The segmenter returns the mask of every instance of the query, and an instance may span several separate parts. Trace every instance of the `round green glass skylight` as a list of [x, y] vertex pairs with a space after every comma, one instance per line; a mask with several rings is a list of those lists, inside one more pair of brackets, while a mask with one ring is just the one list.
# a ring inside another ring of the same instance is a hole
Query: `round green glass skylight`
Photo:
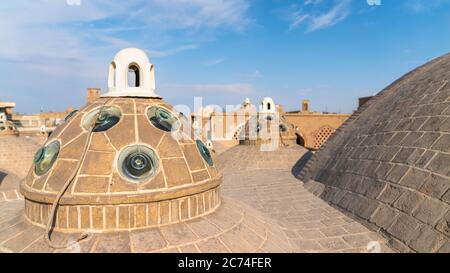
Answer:
[[209, 150], [205, 144], [200, 140], [197, 139], [196, 142], [197, 147], [204, 160], [208, 163], [208, 165], [212, 166], [214, 164]]
[[58, 141], [54, 141], [42, 148], [37, 151], [34, 157], [35, 171], [36, 174], [40, 176], [48, 172], [51, 168], [55, 162], [58, 156], [60, 149], [60, 145]]
[[161, 107], [155, 106], [153, 106], [149, 108], [147, 112], [147, 116], [150, 121], [153, 125], [159, 129], [170, 132], [171, 131], [176, 131], [180, 126], [180, 122], [176, 116], [169, 111]]

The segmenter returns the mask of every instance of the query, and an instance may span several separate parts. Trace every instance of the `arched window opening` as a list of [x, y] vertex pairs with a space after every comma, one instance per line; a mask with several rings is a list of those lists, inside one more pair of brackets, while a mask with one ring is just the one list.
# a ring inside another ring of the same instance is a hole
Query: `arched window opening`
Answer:
[[108, 84], [109, 87], [115, 87], [117, 86], [116, 71], [116, 66], [115, 62], [112, 62], [110, 65], [109, 71]]
[[296, 135], [296, 144], [301, 146], [305, 147], [305, 141], [303, 137], [301, 135], [297, 134]]
[[271, 110], [271, 104], [269, 103], [267, 103], [267, 110]]
[[139, 87], [140, 85], [140, 73], [139, 68], [135, 65], [130, 65], [128, 71], [128, 86], [131, 87]]

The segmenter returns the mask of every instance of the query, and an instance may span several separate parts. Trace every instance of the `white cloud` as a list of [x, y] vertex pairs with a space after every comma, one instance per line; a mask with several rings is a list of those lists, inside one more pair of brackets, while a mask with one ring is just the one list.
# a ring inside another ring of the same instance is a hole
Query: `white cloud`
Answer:
[[335, 5], [332, 9], [327, 12], [320, 15], [312, 18], [311, 24], [308, 28], [308, 31], [313, 31], [335, 25], [345, 19], [350, 13], [350, 9], [351, 0], [342, 0]]
[[350, 15], [350, 11], [352, 0], [334, 0], [330, 6], [330, 1], [327, 2], [320, 0], [307, 0], [301, 5], [292, 5], [289, 9], [288, 16], [289, 26], [288, 31], [292, 31], [304, 24], [307, 32], [311, 32], [333, 26], [344, 20]]
[[[80, 5], [67, 5], [66, 0], [22, 0], [20, 1], [0, 1], [0, 36], [2, 41], [0, 45], [0, 71], [7, 71], [3, 76], [8, 78], [6, 89], [9, 93], [3, 95], [12, 97], [14, 93], [21, 92], [21, 96], [35, 96], [34, 91], [29, 88], [26, 82], [34, 82], [33, 89], [42, 90], [39, 96], [51, 103], [49, 99], [60, 92], [62, 87], [57, 85], [63, 83], [66, 88], [65, 92], [73, 94], [84, 89], [86, 84], [99, 85], [106, 82], [105, 76], [107, 64], [118, 50], [125, 47], [139, 47], [145, 49], [152, 58], [164, 58], [189, 50], [194, 50], [217, 35], [219, 29], [230, 29], [234, 31], [245, 29], [249, 22], [247, 11], [249, 7], [249, 0], [133, 0], [121, 1], [99, 0], [93, 1], [83, 0]], [[53, 105], [64, 105], [74, 102], [65, 97], [58, 97], [63, 100]], [[30, 107], [31, 101], [18, 101], [18, 107]]]
[[237, 29], [244, 29], [250, 21], [245, 15], [250, 5], [248, 1], [242, 0], [153, 0], [151, 3], [140, 9], [137, 15], [151, 14], [148, 18], [148, 22], [157, 24], [167, 28], [198, 28], [203, 27], [214, 28], [224, 26], [228, 26]]
[[[245, 15], [249, 5], [247, 1], [237, 0], [156, 0], [149, 1], [139, 0], [112, 2], [106, 0], [88, 1], [82, 1], [80, 5], [73, 6], [67, 5], [65, 0], [26, 0], [22, 1], [1, 1], [0, 6], [0, 36], [3, 40], [0, 44], [0, 57], [28, 59], [36, 57], [49, 57], [56, 58], [60, 57], [81, 59], [90, 57], [89, 53], [97, 48], [108, 49], [126, 46], [131, 43], [123, 40], [117, 33], [127, 31], [129, 36], [133, 31], [145, 33], [144, 37], [132, 37], [133, 43], [140, 39], [147, 42], [146, 36], [153, 42], [148, 50], [157, 52], [158, 56], [164, 57], [193, 47], [185, 45], [190, 43], [183, 42], [178, 46], [175, 38], [169, 39], [164, 31], [176, 29], [189, 29], [189, 31], [227, 27], [239, 30], [245, 27], [249, 20]], [[176, 49], [175, 51], [159, 54], [160, 51], [167, 51], [167, 47]]]
[[303, 14], [298, 11], [296, 11], [291, 14], [291, 23], [289, 27], [289, 31], [290, 31], [297, 28], [297, 27], [310, 17], [311, 16], [307, 14]]

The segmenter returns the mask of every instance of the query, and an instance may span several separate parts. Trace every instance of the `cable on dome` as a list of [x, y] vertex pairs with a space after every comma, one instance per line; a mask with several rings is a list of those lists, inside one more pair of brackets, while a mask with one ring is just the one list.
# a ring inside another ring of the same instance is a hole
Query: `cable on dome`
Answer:
[[[90, 142], [91, 137], [94, 129], [93, 125], [89, 132], [89, 134], [83, 148], [81, 156], [74, 171], [70, 177], [66, 182], [58, 193], [53, 203], [50, 215], [47, 223], [45, 232], [44, 236], [45, 240], [50, 247], [56, 249], [65, 249], [70, 247], [71, 243], [63, 244], [59, 245], [51, 241], [50, 235], [51, 237], [52, 230], [60, 200], [64, 194], [75, 178], [81, 166], [82, 160], [85, 156], [87, 152]], [[99, 116], [104, 109], [107, 104], [111, 99], [111, 98], [104, 102], [102, 106], [96, 115], [95, 121]], [[85, 239], [90, 235], [87, 233], [83, 233], [74, 242], [78, 242]]]

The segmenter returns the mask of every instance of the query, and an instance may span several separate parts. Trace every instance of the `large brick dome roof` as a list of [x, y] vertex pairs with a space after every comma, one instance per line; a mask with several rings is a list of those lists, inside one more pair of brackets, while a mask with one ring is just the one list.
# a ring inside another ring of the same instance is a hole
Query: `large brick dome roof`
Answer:
[[354, 114], [328, 141], [313, 157], [299, 175], [310, 190], [332, 204], [358, 217], [362, 222], [386, 235], [393, 246], [403, 251], [418, 251], [423, 252], [450, 251], [450, 214], [449, 209], [450, 191], [450, 53], [424, 65], [407, 74], [382, 91]]
[[48, 223], [58, 203], [58, 213], [55, 217], [54, 223], [57, 229], [94, 230], [124, 230], [173, 223], [202, 216], [215, 210], [220, 203], [219, 190], [221, 175], [217, 172], [209, 150], [201, 139], [195, 136], [187, 118], [155, 94], [154, 66], [150, 62], [145, 52], [134, 47], [121, 50], [109, 66], [108, 92], [79, 111], [74, 111], [66, 117], [65, 122], [54, 131], [41, 149], [35, 153], [33, 166], [21, 187], [21, 191], [25, 198], [25, 213], [30, 221], [43, 225]]
[[[52, 134], [44, 145], [44, 158], [39, 162], [39, 150], [35, 157], [35, 163], [22, 186], [22, 192], [30, 209], [26, 211], [30, 219], [42, 224], [47, 221], [47, 217], [41, 217], [35, 213], [34, 206], [38, 206], [37, 210], [47, 210], [68, 179], [74, 180], [60, 201], [60, 210], [64, 212], [92, 205], [96, 210], [102, 210], [108, 205], [129, 204], [131, 210], [136, 213], [134, 209], [142, 204], [148, 203], [153, 205], [168, 206], [170, 202], [179, 202], [183, 210], [181, 214], [183, 218], [188, 218], [188, 196], [201, 199], [201, 203], [207, 202], [198, 215], [203, 214], [217, 207], [219, 203], [218, 189], [221, 179], [213, 164], [204, 153], [202, 141], [194, 139], [181, 130], [182, 124], [189, 124], [173, 107], [159, 99], [127, 98], [100, 98], [99, 100], [79, 111]], [[153, 122], [152, 113], [155, 108], [173, 116], [179, 123], [177, 131], [168, 131]], [[98, 115], [95, 126], [89, 118], [99, 112], [105, 111], [111, 123], [98, 124], [102, 114]], [[110, 226], [111, 229], [130, 228], [128, 223]], [[66, 223], [59, 228], [71, 228], [84, 227], [78, 222], [72, 227]], [[104, 229], [105, 225], [92, 223], [88, 228]], [[47, 154], [51, 153], [54, 148], [55, 160], [47, 159]], [[102, 223], [105, 215], [97, 219]], [[114, 122], [115, 114], [119, 120]], [[167, 222], [180, 220], [175, 218]], [[163, 211], [161, 217], [167, 216]]]

